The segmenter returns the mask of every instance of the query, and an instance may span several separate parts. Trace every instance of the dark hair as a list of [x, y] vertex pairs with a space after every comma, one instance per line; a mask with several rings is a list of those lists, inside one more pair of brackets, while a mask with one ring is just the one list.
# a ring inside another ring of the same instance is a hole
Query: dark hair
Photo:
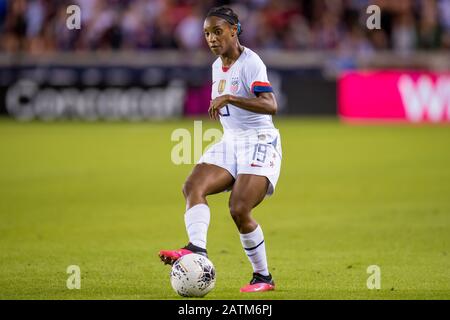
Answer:
[[231, 8], [223, 6], [219, 6], [221, 7], [214, 7], [210, 9], [207, 15], [207, 17], [214, 16], [219, 17], [225, 20], [232, 25], [236, 25], [238, 30], [237, 31], [239, 36], [242, 32], [242, 30], [238, 15], [234, 12]]

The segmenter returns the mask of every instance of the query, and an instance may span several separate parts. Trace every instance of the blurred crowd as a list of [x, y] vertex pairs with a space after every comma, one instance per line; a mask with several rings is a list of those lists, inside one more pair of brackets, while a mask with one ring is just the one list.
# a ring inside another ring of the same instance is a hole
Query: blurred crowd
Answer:
[[[205, 15], [212, 6], [223, 5], [231, 6], [239, 15], [242, 25], [241, 42], [248, 47], [257, 48], [296, 50], [314, 49], [319, 50], [342, 50], [351, 52], [389, 50], [408, 52], [416, 50], [450, 49], [450, 0], [245, 0], [239, 1], [169, 0], [0, 0], [0, 50], [9, 52], [24, 51], [36, 53], [53, 51], [132, 50], [173, 49], [191, 50], [206, 49], [202, 28]], [[77, 4], [81, 10], [81, 30], [69, 30], [66, 26], [67, 6]], [[381, 9], [381, 30], [369, 30], [365, 24], [370, 15], [365, 11], [370, 4], [377, 4]]]

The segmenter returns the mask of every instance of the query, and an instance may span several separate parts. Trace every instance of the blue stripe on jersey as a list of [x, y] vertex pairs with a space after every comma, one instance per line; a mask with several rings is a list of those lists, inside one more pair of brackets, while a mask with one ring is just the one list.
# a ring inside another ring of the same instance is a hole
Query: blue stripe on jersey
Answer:
[[256, 95], [256, 93], [273, 92], [273, 90], [271, 86], [256, 86], [253, 89], [253, 91]]

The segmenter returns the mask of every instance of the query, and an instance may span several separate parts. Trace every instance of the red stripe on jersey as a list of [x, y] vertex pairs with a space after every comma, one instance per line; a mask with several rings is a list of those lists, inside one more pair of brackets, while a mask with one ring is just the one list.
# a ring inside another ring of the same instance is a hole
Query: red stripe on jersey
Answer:
[[254, 87], [257, 86], [267, 87], [271, 87], [271, 84], [268, 82], [264, 82], [256, 81], [252, 83], [251, 88], [251, 92], [255, 91], [254, 90]]
[[228, 67], [222, 66], [222, 70], [223, 72], [227, 72], [230, 68], [231, 67]]

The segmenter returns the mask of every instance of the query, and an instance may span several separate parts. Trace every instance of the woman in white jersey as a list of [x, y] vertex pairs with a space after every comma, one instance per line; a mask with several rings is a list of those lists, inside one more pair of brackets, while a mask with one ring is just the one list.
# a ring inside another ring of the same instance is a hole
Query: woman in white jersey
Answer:
[[210, 10], [204, 22], [204, 33], [207, 43], [211, 50], [218, 58], [213, 65], [212, 99], [208, 112], [211, 119], [219, 119], [224, 129], [224, 134], [222, 140], [209, 149], [202, 157], [184, 184], [183, 191], [186, 201], [185, 223], [190, 244], [180, 249], [174, 250], [161, 250], [158, 255], [166, 263], [171, 264], [185, 254], [196, 253], [207, 255], [206, 247], [207, 231], [210, 220], [210, 211], [205, 197], [231, 189], [229, 210], [240, 234], [241, 243], [253, 267], [253, 276], [250, 283], [241, 288], [241, 292], [257, 292], [274, 290], [275, 285], [268, 268], [263, 232], [261, 227], [251, 215], [252, 210], [267, 196], [273, 193], [279, 176], [281, 163], [281, 147], [279, 134], [272, 122], [272, 116], [277, 112], [277, 103], [268, 79], [265, 65], [256, 53], [240, 44], [238, 36], [241, 32], [241, 26], [237, 15], [228, 7], [217, 7]]

